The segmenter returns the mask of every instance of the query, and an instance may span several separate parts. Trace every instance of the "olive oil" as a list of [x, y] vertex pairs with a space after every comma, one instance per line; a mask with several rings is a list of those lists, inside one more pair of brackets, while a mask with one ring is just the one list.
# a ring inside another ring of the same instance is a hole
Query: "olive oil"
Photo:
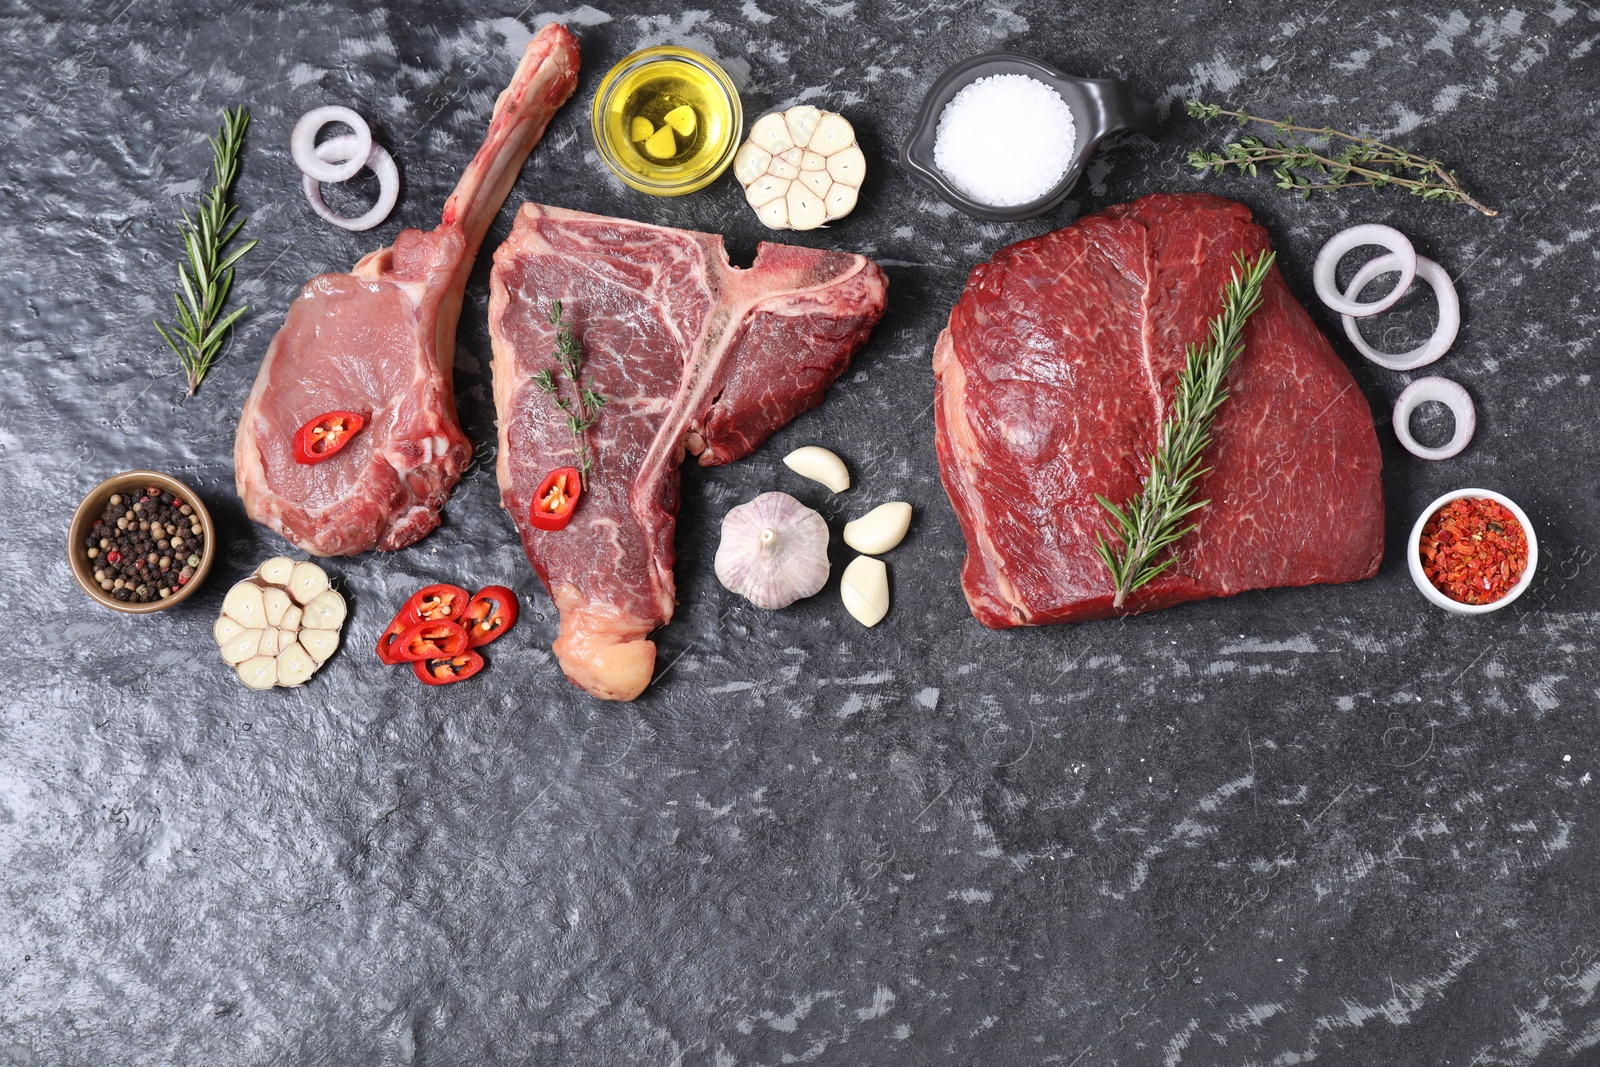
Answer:
[[596, 99], [594, 121], [597, 144], [606, 163], [629, 185], [646, 192], [675, 195], [704, 187], [727, 167], [740, 136], [742, 119], [737, 93], [724, 72], [707, 58], [684, 49], [663, 45], [628, 57], [608, 74]]

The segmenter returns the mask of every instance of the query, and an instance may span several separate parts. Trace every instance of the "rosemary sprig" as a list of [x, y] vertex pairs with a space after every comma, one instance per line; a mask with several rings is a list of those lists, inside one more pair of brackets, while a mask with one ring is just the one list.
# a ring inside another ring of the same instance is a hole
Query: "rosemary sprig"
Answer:
[[179, 265], [181, 293], [175, 293], [176, 322], [165, 327], [158, 321], [152, 323], [184, 365], [189, 395], [193, 395], [219, 352], [227, 331], [248, 307], [241, 307], [219, 319], [233, 281], [235, 263], [258, 243], [253, 238], [224, 255], [224, 250], [240, 229], [244, 220], [232, 221], [236, 208], [226, 202], [237, 174], [244, 135], [250, 120], [248, 112], [241, 107], [225, 111], [218, 137], [207, 139], [213, 151], [213, 184], [193, 218], [185, 207], [180, 228], [188, 263]]
[[1210, 336], [1204, 344], [1188, 344], [1185, 365], [1178, 378], [1174, 400], [1163, 422], [1157, 451], [1150, 457], [1149, 472], [1138, 495], [1121, 507], [1097, 494], [1116, 539], [1114, 544], [1098, 533], [1096, 550], [1110, 571], [1115, 587], [1113, 607], [1119, 610], [1130, 595], [1166, 570], [1176, 559], [1169, 549], [1195, 527], [1187, 518], [1211, 501], [1193, 499], [1196, 481], [1210, 469], [1201, 465], [1216, 413], [1228, 396], [1223, 379], [1243, 351], [1243, 330], [1251, 314], [1260, 306], [1263, 282], [1276, 257], [1268, 251], [1249, 264], [1242, 253], [1236, 254], [1237, 266], [1224, 289], [1222, 311], [1210, 321]]
[[1292, 119], [1273, 120], [1192, 100], [1186, 104], [1189, 116], [1204, 119], [1231, 118], [1240, 128], [1255, 124], [1271, 128], [1282, 137], [1303, 133], [1308, 144], [1244, 135], [1220, 152], [1192, 151], [1186, 158], [1195, 169], [1225, 171], [1230, 165], [1255, 177], [1260, 167], [1270, 167], [1279, 189], [1298, 192], [1304, 200], [1317, 191], [1357, 187], [1400, 187], [1423, 199], [1463, 203], [1492, 218], [1498, 214], [1469, 195], [1455, 176], [1440, 160], [1426, 158], [1369, 137], [1350, 134], [1331, 129], [1294, 125]]
[[556, 300], [552, 304], [547, 319], [556, 330], [556, 358], [563, 377], [571, 383], [576, 398], [561, 396], [561, 387], [554, 372], [549, 367], [532, 376], [535, 386], [541, 391], [553, 397], [555, 405], [564, 413], [574, 441], [577, 468], [584, 488], [588, 488], [588, 473], [593, 465], [593, 454], [586, 437], [587, 430], [597, 421], [600, 409], [606, 404], [606, 398], [592, 388], [592, 381], [583, 381], [582, 372], [584, 357], [581, 345], [573, 336], [570, 326], [564, 323], [562, 301]]

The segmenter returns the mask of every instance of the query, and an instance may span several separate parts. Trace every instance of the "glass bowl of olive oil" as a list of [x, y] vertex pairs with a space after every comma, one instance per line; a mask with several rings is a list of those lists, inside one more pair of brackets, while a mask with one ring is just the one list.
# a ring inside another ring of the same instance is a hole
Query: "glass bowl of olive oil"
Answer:
[[679, 195], [699, 190], [720, 176], [732, 160], [742, 135], [742, 109], [739, 94], [726, 72], [707, 56], [682, 47], [662, 45], [632, 53], [612, 68], [599, 87], [592, 110], [593, 135], [602, 160], [626, 185], [653, 195]]

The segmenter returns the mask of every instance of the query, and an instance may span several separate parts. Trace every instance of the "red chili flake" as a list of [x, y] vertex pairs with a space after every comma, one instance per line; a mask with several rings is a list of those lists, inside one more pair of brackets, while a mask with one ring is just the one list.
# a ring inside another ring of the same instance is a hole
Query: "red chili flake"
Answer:
[[1520, 580], [1527, 564], [1528, 546], [1526, 534], [1518, 520], [1507, 508], [1492, 499], [1461, 498], [1444, 505], [1425, 524], [1417, 547], [1425, 573], [1434, 586], [1452, 600], [1471, 605], [1490, 604], [1504, 597]]

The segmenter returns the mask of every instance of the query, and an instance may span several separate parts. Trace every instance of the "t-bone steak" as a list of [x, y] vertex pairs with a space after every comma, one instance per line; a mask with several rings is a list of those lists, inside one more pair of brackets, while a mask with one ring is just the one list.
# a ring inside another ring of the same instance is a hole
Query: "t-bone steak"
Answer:
[[[404, 548], [437, 527], [441, 508], [472, 457], [473, 447], [458, 425], [452, 382], [455, 336], [465, 288], [478, 248], [533, 147], [576, 85], [579, 61], [576, 37], [552, 22], [532, 38], [511, 83], [496, 103], [487, 137], [445, 204], [441, 224], [431, 231], [402, 230], [391, 247], [368, 254], [347, 274], [323, 274], [306, 283], [268, 349], [240, 419], [235, 446], [236, 486], [250, 516], [309, 552], [325, 556]], [[341, 451], [315, 464], [297, 463], [291, 443], [298, 427], [327, 411], [360, 411], [368, 423]]]
[[[490, 305], [494, 390], [499, 426], [498, 476], [504, 504], [519, 528], [527, 554], [551, 595], [562, 619], [554, 649], [568, 678], [597, 697], [631, 701], [649, 684], [656, 653], [648, 634], [671, 619], [674, 608], [674, 531], [679, 502], [679, 465], [689, 452], [705, 467], [741, 459], [799, 413], [816, 406], [885, 311], [887, 281], [881, 269], [863, 256], [762, 243], [750, 269], [731, 267], [720, 237], [527, 203], [494, 258]], [[584, 375], [607, 400], [587, 437], [595, 462], [570, 524], [560, 532], [535, 529], [528, 519], [535, 491], [549, 470], [575, 464], [576, 449], [565, 415], [535, 382], [535, 375], [556, 365], [551, 306], [557, 300], [584, 353]]]
[[[943, 480], [968, 542], [961, 583], [975, 617], [994, 629], [1113, 616], [1113, 584], [1095, 549], [1097, 532], [1109, 531], [1096, 493], [1121, 504], [1139, 492], [1190, 343], [1204, 341], [1239, 251], [1252, 258], [1270, 247], [1266, 234], [1242, 204], [1206, 195], [1152, 195], [1087, 217], [1063, 229], [1009, 246], [975, 268], [934, 349], [937, 451]], [[1229, 396], [1217, 417], [1196, 499], [1208, 499], [1168, 570], [1129, 598], [1122, 611], [1139, 612], [1260, 588], [1343, 582], [1372, 576], [1381, 562], [1384, 528], [1380, 455], [1370, 409], [1347, 369], [1273, 268], [1265, 281], [1261, 305], [1246, 327], [1244, 352], [1228, 377]]]

